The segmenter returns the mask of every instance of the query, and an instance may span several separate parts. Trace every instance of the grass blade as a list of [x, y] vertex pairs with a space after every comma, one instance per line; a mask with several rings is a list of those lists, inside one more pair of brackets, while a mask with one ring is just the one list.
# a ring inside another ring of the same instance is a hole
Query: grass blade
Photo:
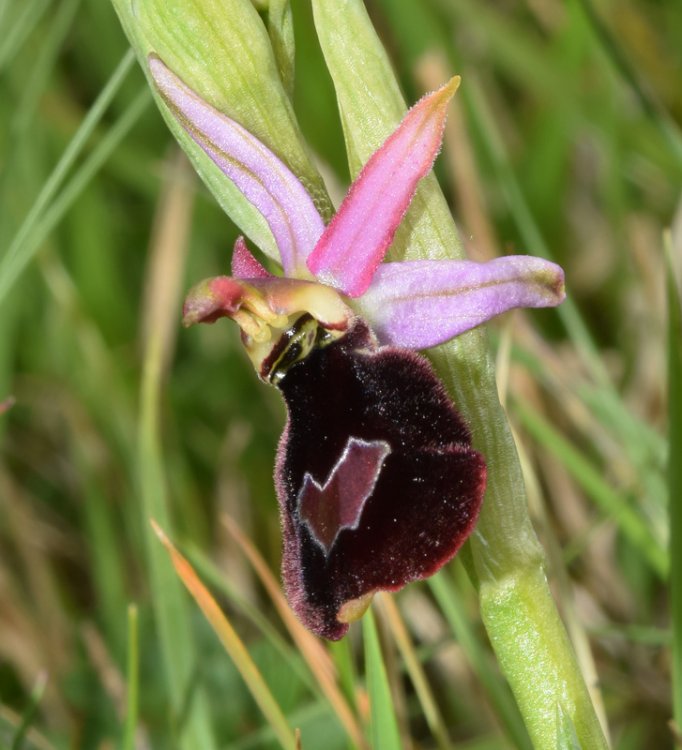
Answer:
[[[176, 720], [182, 716], [187, 697], [192, 688], [195, 656], [187, 606], [177, 580], [164, 552], [148, 532], [147, 537], [147, 553], [151, 589], [163, 663], [166, 671], [173, 715]], [[141, 402], [141, 414], [139, 430], [139, 476], [143, 516], [148, 519], [156, 518], [167, 527], [170, 525], [166, 483], [164, 473], [159, 436], [159, 411], [160, 375], [162, 356], [159, 338], [155, 336], [149, 341], [145, 358]], [[194, 696], [193, 703], [186, 720], [187, 726], [178, 728], [182, 738], [179, 744], [186, 750], [214, 747], [208, 716], [208, 708], [203, 699], [203, 692]]]
[[653, 121], [667, 142], [678, 163], [682, 165], [682, 134], [679, 127], [669, 114], [642, 83], [638, 74], [628, 57], [623, 47], [599, 15], [591, 0], [580, 0], [580, 4], [599, 43], [622, 78], [634, 93], [647, 116]]
[[13, 283], [29, 261], [34, 251], [34, 246], [26, 242], [47, 207], [55, 196], [67, 173], [82, 150], [86, 141], [93, 132], [133, 65], [135, 58], [132, 51], [128, 51], [124, 56], [81, 124], [50, 175], [3, 256], [0, 262], [0, 305]]
[[8, 275], [7, 283], [0, 275], [0, 304], [7, 289], [22, 272], [42, 243], [63, 217], [67, 210], [71, 207], [116, 148], [127, 135], [151, 102], [151, 96], [146, 88], [143, 88], [122, 116], [115, 122], [95, 149], [55, 199], [47, 208], [42, 217], [34, 224], [23, 245], [22, 252]]
[[38, 678], [29, 698], [29, 702], [21, 718], [21, 721], [15, 733], [11, 746], [11, 750], [21, 750], [24, 744], [24, 739], [36, 713], [47, 684], [47, 675], [43, 673]]
[[230, 516], [224, 516], [223, 520], [228, 530], [249, 560], [272, 600], [289, 632], [318, 682], [322, 691], [326, 696], [340, 722], [356, 746], [365, 747], [366, 745], [356, 718], [336, 682], [334, 666], [327, 652], [321, 645], [320, 641], [309, 633], [298, 620], [288, 605], [279, 585], [265, 562], [251, 542], [245, 536]]
[[15, 4], [15, 9], [21, 9], [12, 27], [3, 29], [3, 40], [0, 46], [0, 71], [15, 56], [31, 33], [35, 29], [49, 5], [48, 0], [31, 0], [31, 2]]
[[603, 512], [617, 524], [623, 534], [641, 554], [655, 573], [662, 578], [666, 577], [669, 567], [667, 551], [659, 545], [649, 529], [636, 512], [628, 505], [625, 497], [606, 482], [598, 470], [565, 438], [556, 431], [544, 418], [527, 406], [517, 402], [514, 411], [521, 423], [533, 436], [539, 442], [558, 457], [575, 480]]
[[387, 594], [380, 597], [379, 604], [383, 609], [402, 658], [415, 690], [425, 718], [440, 750], [447, 750], [451, 745], [446, 726], [435, 699], [424, 670], [415, 650], [412, 640], [393, 597]]
[[383, 750], [395, 750], [402, 747], [391, 694], [379, 641], [374, 615], [370, 607], [363, 619], [363, 636], [365, 653], [367, 686], [370, 703], [371, 746]]
[[57, 10], [42, 41], [40, 49], [26, 86], [23, 90], [16, 110], [13, 114], [12, 123], [15, 133], [20, 136], [24, 133], [37, 108], [40, 97], [47, 87], [49, 78], [56, 66], [67, 35], [73, 24], [73, 19], [82, 0], [66, 0]]
[[225, 576], [223, 571], [201, 550], [195, 544], [189, 544], [184, 546], [188, 558], [197, 573], [207, 584], [210, 588], [222, 596], [238, 611], [240, 615], [248, 620], [252, 625], [282, 658], [282, 659], [304, 684], [314, 693], [317, 686], [310, 672], [299, 658], [300, 654], [280, 633], [272, 622], [267, 613], [259, 606], [247, 600]]
[[668, 362], [669, 474], [670, 552], [671, 563], [670, 589], [672, 616], [673, 650], [672, 676], [673, 684], [673, 716], [678, 734], [682, 729], [682, 462], [680, 458], [682, 454], [682, 308], [679, 291], [675, 278], [672, 260], [672, 249], [669, 235], [666, 244], [666, 274], [668, 317]]
[[[154, 518], [165, 528], [171, 529], [168, 483], [162, 445], [160, 408], [163, 379], [172, 345], [168, 322], [176, 311], [177, 293], [163, 294], [163, 289], [177, 289], [184, 269], [185, 258], [184, 251], [188, 244], [189, 222], [178, 218], [188, 214], [187, 199], [182, 183], [177, 184], [171, 171], [168, 177], [169, 182], [158, 205], [156, 229], [152, 242], [151, 257], [156, 258], [163, 252], [167, 262], [164, 269], [150, 262], [147, 278], [147, 290], [143, 303], [148, 327], [143, 340], [143, 365], [138, 432], [138, 479], [142, 502], [147, 558], [155, 618], [159, 636], [161, 656], [166, 675], [173, 719], [178, 724], [176, 742], [183, 750], [212, 750], [215, 745], [207, 698], [203, 689], [194, 690], [197, 659], [196, 649], [190, 624], [190, 610], [184, 593], [166, 553], [158, 544], [146, 522]], [[173, 226], [176, 232], [173, 242], [165, 241], [167, 228]], [[165, 310], [159, 306], [158, 300], [164, 300]]]
[[127, 697], [126, 716], [122, 750], [134, 750], [135, 744], [135, 735], [138, 715], [139, 689], [139, 646], [138, 613], [137, 607], [131, 604], [128, 609], [128, 648], [127, 671]]

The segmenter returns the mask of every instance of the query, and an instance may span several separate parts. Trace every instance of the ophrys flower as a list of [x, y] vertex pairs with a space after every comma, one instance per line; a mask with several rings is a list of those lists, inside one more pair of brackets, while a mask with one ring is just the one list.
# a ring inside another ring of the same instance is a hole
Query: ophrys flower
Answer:
[[454, 555], [473, 528], [485, 489], [485, 461], [471, 446], [469, 432], [425, 358], [410, 350], [433, 347], [511, 308], [553, 306], [563, 300], [563, 273], [557, 265], [533, 257], [509, 256], [482, 264], [464, 260], [381, 263], [419, 182], [430, 169], [441, 144], [447, 105], [459, 83], [458, 77], [420, 101], [369, 160], [326, 228], [304, 186], [281, 160], [251, 134], [198, 97], [154, 55], [148, 64], [160, 94], [183, 127], [264, 217], [278, 246], [284, 277], [272, 275], [253, 257], [242, 238], [236, 242], [231, 274], [200, 282], [188, 295], [183, 316], [186, 325], [229, 317], [240, 325], [243, 343], [260, 377], [278, 387], [287, 402], [288, 421], [279, 445], [275, 479], [284, 535], [283, 578], [290, 603], [304, 623], [317, 634], [336, 640], [345, 634], [349, 622], [360, 616], [377, 590], [397, 590], [410, 581], [430, 576]]

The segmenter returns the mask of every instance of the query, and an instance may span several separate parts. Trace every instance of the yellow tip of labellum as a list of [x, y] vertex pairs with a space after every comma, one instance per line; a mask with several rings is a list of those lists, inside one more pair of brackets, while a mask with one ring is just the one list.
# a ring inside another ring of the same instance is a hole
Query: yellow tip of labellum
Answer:
[[371, 592], [358, 598], [347, 601], [342, 605], [337, 614], [337, 620], [342, 623], [349, 624], [358, 620], [364, 615], [371, 603], [375, 592]]

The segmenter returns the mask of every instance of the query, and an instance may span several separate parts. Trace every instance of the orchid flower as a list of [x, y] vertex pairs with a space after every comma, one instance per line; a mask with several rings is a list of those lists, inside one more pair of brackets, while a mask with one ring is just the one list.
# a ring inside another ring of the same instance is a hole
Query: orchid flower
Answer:
[[447, 106], [460, 83], [457, 77], [419, 101], [366, 164], [327, 227], [302, 183], [276, 155], [240, 125], [203, 101], [155, 55], [147, 59], [155, 85], [174, 117], [266, 220], [279, 251], [283, 276], [272, 275], [252, 255], [242, 237], [235, 242], [231, 275], [204, 280], [190, 291], [184, 307], [184, 325], [230, 317], [240, 326], [244, 345], [261, 379], [278, 387], [287, 403], [288, 420], [278, 448], [275, 479], [284, 538], [282, 567], [285, 590], [292, 608], [311, 631], [330, 639], [341, 638], [378, 590], [398, 590], [409, 582], [430, 576], [451, 559], [474, 527], [485, 489], [485, 461], [472, 447], [469, 431], [426, 359], [414, 351], [438, 345], [512, 308], [555, 306], [563, 300], [563, 271], [555, 264], [530, 256], [508, 256], [480, 264], [469, 260], [382, 262], [420, 180], [429, 172], [441, 145]]

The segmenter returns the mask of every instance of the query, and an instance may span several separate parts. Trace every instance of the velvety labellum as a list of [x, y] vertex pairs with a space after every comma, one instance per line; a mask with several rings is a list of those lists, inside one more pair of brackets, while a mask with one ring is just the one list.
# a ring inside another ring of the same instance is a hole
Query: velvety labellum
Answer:
[[[409, 350], [380, 346], [365, 322], [357, 318], [346, 333], [332, 340], [312, 333], [314, 320], [305, 315], [284, 343], [275, 344], [277, 366], [269, 379], [281, 390], [288, 408], [288, 422], [279, 446], [276, 479], [284, 529], [283, 578], [291, 605], [306, 626], [319, 635], [333, 640], [342, 637], [349, 628], [344, 614], [359, 608], [377, 590], [397, 590], [411, 581], [427, 577], [451, 559], [471, 531], [477, 517], [485, 485], [485, 462], [472, 448], [469, 433], [427, 360]], [[300, 331], [305, 331], [305, 354], [300, 356]], [[297, 342], [294, 355], [289, 356], [287, 342]]]

